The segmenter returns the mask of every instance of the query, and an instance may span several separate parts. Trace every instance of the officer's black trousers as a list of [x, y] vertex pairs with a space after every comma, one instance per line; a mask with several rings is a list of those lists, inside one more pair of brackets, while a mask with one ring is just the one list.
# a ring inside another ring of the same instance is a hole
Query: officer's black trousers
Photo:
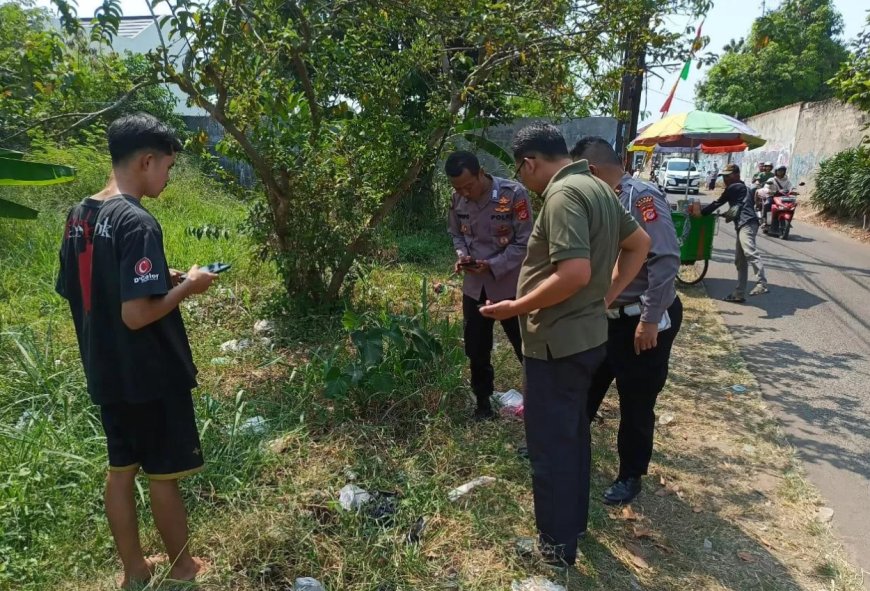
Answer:
[[570, 565], [575, 561], [578, 535], [587, 530], [591, 457], [590, 422], [587, 415], [587, 395], [594, 375], [606, 356], [605, 344], [564, 358], [543, 360], [525, 357], [526, 390], [524, 419], [528, 450], [532, 471], [535, 517], [545, 558], [562, 560]]
[[641, 317], [624, 317], [609, 320], [609, 336], [607, 346], [607, 360], [594, 375], [588, 402], [588, 416], [590, 421], [594, 418], [610, 385], [615, 379], [619, 397], [620, 419], [617, 442], [620, 461], [618, 479], [638, 477], [646, 474], [652, 453], [655, 421], [654, 407], [658, 396], [667, 381], [670, 352], [681, 325], [683, 313], [682, 304], [678, 296], [668, 310], [671, 320], [671, 328], [658, 334], [657, 346], [638, 355], [634, 352], [634, 334]]
[[[479, 301], [463, 294], [463, 307], [465, 351], [470, 363], [472, 389], [477, 400], [478, 407], [488, 408], [490, 404], [489, 400], [494, 388], [494, 372], [491, 362], [491, 353], [493, 345], [493, 338], [494, 320], [481, 315], [478, 308], [479, 304], [485, 304], [487, 296], [483, 290]], [[522, 364], [522, 344], [518, 316], [500, 322], [518, 358]]]

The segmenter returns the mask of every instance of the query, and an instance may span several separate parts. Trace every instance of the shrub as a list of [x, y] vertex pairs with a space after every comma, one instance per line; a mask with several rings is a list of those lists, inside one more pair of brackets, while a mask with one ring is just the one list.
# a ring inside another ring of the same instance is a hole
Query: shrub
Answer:
[[461, 325], [446, 319], [435, 320], [429, 317], [424, 295], [423, 312], [416, 314], [392, 314], [387, 311], [356, 313], [351, 310], [345, 312], [342, 323], [347, 335], [346, 345], [336, 347], [332, 354], [320, 358], [324, 385], [324, 396], [334, 402], [339, 409], [350, 412], [355, 416], [366, 416], [389, 409], [397, 410], [397, 415], [413, 416], [418, 410], [425, 409], [430, 412], [443, 412], [446, 397], [457, 391], [461, 382], [462, 350], [460, 344]]
[[812, 203], [826, 212], [841, 216], [856, 217], [870, 212], [870, 148], [860, 147], [845, 150], [822, 162], [817, 175], [816, 187], [811, 197]]
[[431, 230], [426, 232], [399, 236], [396, 240], [399, 262], [417, 264], [433, 264], [438, 260], [450, 255], [450, 244], [446, 229], [439, 234]]

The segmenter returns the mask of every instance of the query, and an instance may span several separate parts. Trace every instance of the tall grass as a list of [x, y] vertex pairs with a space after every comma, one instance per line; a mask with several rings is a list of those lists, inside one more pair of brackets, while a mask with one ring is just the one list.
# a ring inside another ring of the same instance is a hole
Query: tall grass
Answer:
[[[78, 167], [78, 180], [68, 185], [20, 190], [0, 189], [0, 195], [40, 209], [40, 218], [31, 222], [0, 220], [0, 589], [45, 590], [66, 582], [89, 589], [101, 586], [93, 577], [116, 570], [117, 561], [104, 514], [102, 496], [105, 467], [105, 444], [97, 409], [88, 399], [68, 306], [54, 291], [59, 243], [66, 213], [73, 204], [104, 187], [110, 167], [108, 157], [85, 146], [63, 150], [45, 149], [41, 158]], [[171, 182], [160, 198], [142, 201], [161, 223], [168, 260], [175, 269], [217, 261], [233, 263], [212, 290], [181, 305], [199, 373], [195, 400], [207, 470], [184, 483], [195, 531], [208, 538], [220, 529], [223, 514], [241, 515], [289, 485], [280, 475], [293, 468], [265, 447], [263, 439], [280, 435], [303, 449], [351, 417], [324, 398], [322, 360], [326, 355], [340, 363], [349, 358], [349, 337], [339, 329], [338, 319], [320, 316], [287, 315], [287, 307], [271, 305], [281, 286], [273, 265], [258, 261], [249, 238], [240, 229], [246, 218], [246, 207], [202, 174], [194, 161], [182, 157], [173, 171]], [[351, 440], [372, 435], [380, 448], [386, 441], [415, 440], [440, 405], [449, 404], [459, 385], [461, 352], [457, 325], [441, 317], [430, 324], [447, 347], [441, 365], [428, 373], [433, 379], [424, 384], [411, 373], [396, 382], [394, 413], [382, 422], [346, 435]], [[361, 266], [360, 284], [381, 295], [374, 299], [356, 298], [360, 305], [414, 315], [426, 267], [450, 252], [441, 232], [400, 242], [400, 266]], [[282, 309], [276, 342], [288, 347], [279, 351], [258, 343], [251, 331], [255, 320]], [[145, 548], [160, 549], [148, 518], [146, 486], [141, 481], [138, 498]], [[238, 354], [221, 353], [219, 344], [230, 339], [252, 339], [256, 345]], [[375, 464], [356, 467], [386, 487], [396, 476]], [[195, 228], [220, 228], [217, 237], [197, 239]], [[249, 427], [245, 422], [256, 416], [265, 418], [265, 433]], [[387, 291], [380, 279], [392, 275], [396, 288]], [[447, 408], [447, 415], [465, 411], [464, 407]], [[351, 530], [371, 525], [353, 522]], [[426, 302], [433, 314], [441, 309]]]
[[[76, 201], [103, 188], [110, 169], [108, 157], [83, 146], [62, 150], [45, 150], [44, 159], [76, 166], [79, 175], [75, 183], [53, 187], [2, 190], [2, 196], [36, 207], [41, 213], [36, 221], [0, 220], [0, 589], [48, 589], [58, 581], [103, 569], [115, 561], [101, 502], [105, 463], [105, 445], [97, 411], [87, 396], [74, 333], [66, 302], [54, 293], [58, 249], [66, 212]], [[230, 262], [234, 265], [211, 294], [189, 302], [185, 309], [196, 361], [207, 370], [218, 344], [252, 323], [260, 310], [253, 302], [276, 287], [278, 281], [269, 265], [257, 263], [250, 255], [251, 245], [239, 229], [245, 218], [245, 207], [202, 175], [194, 162], [182, 158], [173, 172], [171, 182], [160, 198], [143, 202], [163, 225], [166, 252], [172, 266], [185, 269], [193, 263]], [[211, 471], [208, 485], [224, 492], [239, 488], [259, 468], [259, 447], [233, 428], [246, 408], [246, 394], [225, 398], [211, 389], [217, 380], [206, 374], [197, 399], [205, 453], [232, 469]], [[215, 225], [228, 229], [226, 238], [197, 240], [188, 233], [190, 226]]]

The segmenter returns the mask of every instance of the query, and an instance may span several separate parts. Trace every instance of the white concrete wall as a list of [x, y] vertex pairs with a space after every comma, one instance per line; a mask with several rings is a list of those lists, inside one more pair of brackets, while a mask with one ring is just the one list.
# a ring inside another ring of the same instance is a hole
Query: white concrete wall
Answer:
[[746, 122], [757, 131], [768, 142], [760, 148], [746, 152], [732, 159], [741, 166], [745, 178], [750, 178], [757, 169], [758, 162], [771, 161], [775, 167], [781, 165], [789, 166], [793, 146], [799, 123], [802, 108], [802, 104], [798, 103], [749, 118]]
[[825, 101], [804, 104], [792, 149], [789, 164], [791, 178], [806, 182], [807, 186], [803, 191], [806, 195], [814, 188], [816, 172], [821, 161], [845, 149], [856, 147], [860, 144], [864, 135], [870, 133], [870, 129], [864, 130], [870, 122], [870, 114], [865, 113], [852, 106], [833, 99]]
[[[802, 181], [807, 184], [800, 192], [807, 196], [812, 192], [819, 163], [845, 149], [858, 146], [869, 130], [863, 130], [870, 122], [870, 115], [834, 99], [824, 101], [795, 104], [749, 118], [746, 122], [759, 132], [768, 142], [759, 149], [731, 155], [731, 161], [740, 165], [744, 180], [749, 180], [756, 170], [758, 162], [771, 161], [776, 166], [787, 165], [789, 178], [796, 184]], [[712, 168], [713, 162], [718, 163], [720, 170], [727, 161], [727, 156], [702, 156], [700, 160], [702, 169]]]

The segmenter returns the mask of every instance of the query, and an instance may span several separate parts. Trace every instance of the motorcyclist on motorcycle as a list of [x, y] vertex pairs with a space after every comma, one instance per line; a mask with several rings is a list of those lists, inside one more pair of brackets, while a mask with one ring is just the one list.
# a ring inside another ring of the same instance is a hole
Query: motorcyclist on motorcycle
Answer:
[[[773, 197], [778, 194], [788, 194], [793, 190], [793, 186], [787, 175], [787, 166], [779, 166], [776, 170], [774, 175], [766, 181], [764, 188], [759, 190], [758, 196], [763, 199], [763, 210], [762, 208], [763, 219], [766, 219], [768, 211], [770, 212], [773, 202]], [[778, 220], [773, 220], [773, 224], [772, 231], [778, 232]]]
[[774, 176], [772, 162], [763, 162], [759, 164], [759, 170], [752, 176], [752, 185], [749, 189], [750, 197], [756, 204], [756, 211], [760, 204], [759, 197], [757, 193], [759, 189], [763, 188], [768, 180]]

